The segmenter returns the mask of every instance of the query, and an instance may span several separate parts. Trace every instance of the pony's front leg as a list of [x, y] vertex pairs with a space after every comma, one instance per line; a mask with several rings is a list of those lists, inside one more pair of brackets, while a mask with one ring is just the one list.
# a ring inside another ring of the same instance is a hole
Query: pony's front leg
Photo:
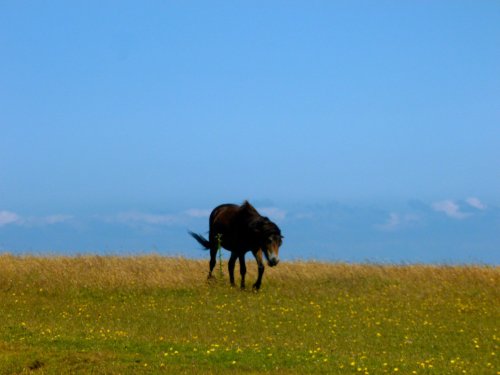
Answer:
[[244, 255], [240, 255], [239, 260], [240, 267], [241, 283], [241, 289], [245, 289], [245, 280], [246, 268], [245, 259], [245, 255], [243, 254]]
[[228, 264], [228, 268], [230, 279], [231, 286], [235, 286], [234, 273], [235, 264], [236, 260], [239, 257], [234, 253], [232, 251]]
[[258, 251], [254, 252], [254, 255], [256, 259], [258, 267], [258, 276], [257, 280], [253, 286], [254, 290], [258, 291], [260, 289], [265, 267], [264, 264], [262, 256], [262, 250], [259, 249]]

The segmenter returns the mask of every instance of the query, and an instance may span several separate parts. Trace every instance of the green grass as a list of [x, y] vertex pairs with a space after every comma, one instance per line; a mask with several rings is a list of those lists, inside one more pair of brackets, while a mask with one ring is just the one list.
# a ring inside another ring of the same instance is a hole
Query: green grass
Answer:
[[[210, 284], [206, 280], [208, 262], [157, 257], [17, 257], [0, 255], [0, 374], [76, 374], [205, 373], [209, 374], [244, 373], [303, 374], [499, 374], [500, 271], [498, 267], [474, 266], [394, 266], [329, 264], [309, 262], [282, 263], [276, 268], [266, 270], [261, 291], [257, 293], [231, 288], [227, 278]], [[247, 278], [250, 286], [256, 276], [255, 265], [249, 261]]]

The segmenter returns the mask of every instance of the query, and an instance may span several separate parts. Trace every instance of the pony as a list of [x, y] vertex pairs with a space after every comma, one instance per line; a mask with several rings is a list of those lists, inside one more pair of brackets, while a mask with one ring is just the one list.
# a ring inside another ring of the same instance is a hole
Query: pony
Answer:
[[260, 289], [265, 267], [263, 256], [267, 260], [268, 266], [273, 267], [279, 263], [279, 249], [282, 244], [283, 237], [278, 226], [268, 218], [261, 215], [247, 200], [242, 205], [230, 204], [223, 204], [216, 207], [211, 213], [209, 219], [209, 240], [198, 234], [189, 231], [190, 235], [206, 249], [210, 251], [210, 258], [208, 279], [213, 278], [213, 270], [216, 264], [216, 257], [219, 246], [231, 252], [228, 267], [231, 285], [235, 287], [234, 272], [236, 260], [239, 260], [241, 280], [241, 289], [245, 289], [245, 276], [246, 272], [245, 255], [250, 250], [255, 257], [258, 267], [258, 277], [253, 286], [254, 291]]

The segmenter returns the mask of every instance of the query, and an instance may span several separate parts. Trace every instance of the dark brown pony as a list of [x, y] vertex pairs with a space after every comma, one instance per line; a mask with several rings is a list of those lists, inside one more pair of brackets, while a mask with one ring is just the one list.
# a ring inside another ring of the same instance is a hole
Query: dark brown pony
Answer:
[[267, 260], [270, 267], [276, 266], [279, 262], [278, 254], [283, 237], [278, 226], [266, 217], [261, 216], [249, 202], [245, 201], [241, 206], [233, 204], [224, 204], [217, 207], [212, 211], [209, 220], [209, 241], [197, 233], [189, 232], [205, 249], [210, 249], [210, 269], [208, 278], [213, 278], [212, 273], [216, 263], [216, 257], [220, 240], [220, 245], [231, 252], [228, 267], [231, 285], [235, 286], [234, 277], [235, 259], [239, 259], [241, 279], [241, 289], [245, 288], [245, 276], [246, 272], [245, 255], [248, 251], [252, 252], [256, 259], [258, 266], [258, 277], [253, 287], [256, 291], [260, 288], [264, 269], [263, 254]]

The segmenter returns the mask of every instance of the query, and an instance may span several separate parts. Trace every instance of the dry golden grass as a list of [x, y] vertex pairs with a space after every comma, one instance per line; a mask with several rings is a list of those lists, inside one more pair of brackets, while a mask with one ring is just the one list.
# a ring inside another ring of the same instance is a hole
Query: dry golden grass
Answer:
[[9, 255], [2, 255], [0, 259], [0, 285], [22, 285], [26, 282], [30, 282], [32, 286], [46, 289], [71, 288], [94, 288], [107, 289], [137, 287], [142, 288], [160, 287], [165, 288], [184, 288], [188, 285], [199, 284], [205, 273], [206, 262], [176, 258], [167, 258], [153, 255], [149, 256], [128, 257], [108, 256], [49, 257], [27, 256], [20, 257]]
[[[15, 256], [3, 253], [0, 257], [0, 287], [5, 288], [22, 286], [27, 282], [34, 286], [47, 289], [84, 287], [106, 289], [135, 287], [140, 288], [176, 288], [183, 289], [198, 286], [205, 283], [208, 270], [208, 260], [195, 260], [178, 257], [172, 258], [153, 255], [123, 257], [119, 256], [79, 256], [75, 257], [53, 256], [44, 257], [36, 256]], [[276, 268], [266, 268], [263, 283], [293, 284], [297, 283], [302, 286], [308, 282], [349, 282], [363, 282], [363, 280], [397, 281], [420, 287], [426, 284], [432, 284], [434, 289], [437, 283], [444, 287], [470, 281], [490, 286], [498, 286], [500, 279], [499, 267], [467, 265], [460, 266], [420, 265], [392, 265], [356, 264], [293, 261], [283, 262]], [[256, 266], [250, 258], [247, 262], [248, 276], [249, 281], [256, 277]], [[228, 274], [224, 263], [223, 274]], [[214, 273], [219, 274], [218, 264]], [[235, 276], [240, 277], [236, 269]]]

